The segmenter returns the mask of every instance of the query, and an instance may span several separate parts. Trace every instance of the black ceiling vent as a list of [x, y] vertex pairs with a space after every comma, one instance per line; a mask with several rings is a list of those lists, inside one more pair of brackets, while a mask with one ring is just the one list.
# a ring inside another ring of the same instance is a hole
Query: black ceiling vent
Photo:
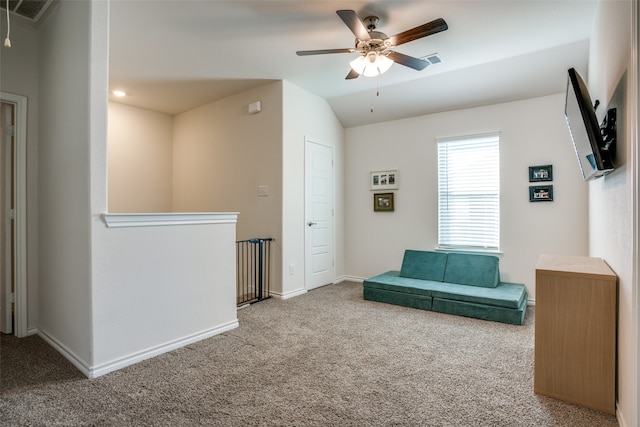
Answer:
[[[36, 22], [41, 18], [49, 7], [55, 0], [9, 0], [9, 11], [30, 20]], [[6, 10], [7, 4], [6, 0], [0, 0], [0, 7], [4, 10]]]

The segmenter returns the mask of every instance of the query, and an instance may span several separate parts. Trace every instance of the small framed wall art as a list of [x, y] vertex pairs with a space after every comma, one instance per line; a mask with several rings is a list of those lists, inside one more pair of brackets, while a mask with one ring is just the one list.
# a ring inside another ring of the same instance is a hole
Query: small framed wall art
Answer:
[[375, 193], [373, 199], [374, 207], [374, 211], [394, 211], [394, 193]]
[[529, 186], [529, 196], [530, 202], [553, 201], [553, 185], [544, 185], [540, 186]]
[[386, 171], [376, 171], [370, 173], [370, 189], [374, 191], [379, 190], [385, 190], [398, 189], [398, 170], [388, 170]]
[[552, 169], [552, 165], [545, 165], [541, 166], [533, 166], [529, 167], [529, 182], [551, 181], [553, 180]]

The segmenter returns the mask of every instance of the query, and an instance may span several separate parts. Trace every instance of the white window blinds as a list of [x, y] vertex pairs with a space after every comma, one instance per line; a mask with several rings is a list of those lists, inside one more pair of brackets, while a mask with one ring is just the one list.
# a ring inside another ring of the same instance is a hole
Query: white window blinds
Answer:
[[499, 134], [486, 135], [457, 138], [438, 139], [438, 191], [439, 195], [438, 246], [443, 249], [498, 250], [500, 225]]

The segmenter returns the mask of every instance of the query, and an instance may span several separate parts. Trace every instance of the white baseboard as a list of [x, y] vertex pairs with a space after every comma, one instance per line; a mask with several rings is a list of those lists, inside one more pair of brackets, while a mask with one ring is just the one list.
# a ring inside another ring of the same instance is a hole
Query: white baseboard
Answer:
[[76, 355], [74, 352], [67, 348], [64, 344], [60, 343], [57, 339], [42, 328], [38, 328], [37, 333], [40, 337], [50, 345], [78, 369], [81, 373], [87, 377], [89, 377], [90, 371], [89, 363]]
[[100, 365], [91, 366], [85, 361], [80, 358], [45, 331], [39, 330], [38, 334], [68, 360], [88, 378], [95, 378], [162, 354], [228, 331], [237, 328], [239, 324], [237, 319], [203, 331], [198, 332], [175, 340], [134, 353]]
[[271, 296], [279, 299], [284, 300], [298, 296], [306, 293], [308, 291], [304, 288], [300, 289], [284, 293], [272, 292], [271, 291]]
[[92, 367], [90, 373], [89, 378], [94, 378], [139, 362], [185, 346], [228, 331], [237, 328], [239, 324], [237, 319], [221, 325], [162, 344], [104, 364]]
[[620, 410], [618, 401], [616, 399], [616, 418], [620, 427], [628, 427], [631, 425], [625, 420], [624, 415]]
[[352, 276], [342, 276], [344, 277], [344, 281], [350, 281], [354, 282], [361, 283], [366, 279], [362, 277]]
[[[273, 297], [283, 300], [299, 296], [307, 293], [307, 288], [302, 288], [284, 293], [274, 292], [273, 291], [269, 294]], [[361, 278], [358, 278], [350, 276], [338, 276], [331, 284], [337, 284], [346, 281], [362, 282], [365, 279]]]

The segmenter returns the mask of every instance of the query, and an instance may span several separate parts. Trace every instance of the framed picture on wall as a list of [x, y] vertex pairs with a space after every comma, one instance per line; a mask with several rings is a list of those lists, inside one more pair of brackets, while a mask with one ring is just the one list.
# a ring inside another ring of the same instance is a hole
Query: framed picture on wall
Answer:
[[553, 201], [553, 185], [546, 185], [542, 186], [529, 186], [529, 196], [530, 202]]
[[370, 173], [370, 189], [374, 191], [379, 190], [398, 189], [398, 170], [388, 170], [386, 171], [376, 171]]
[[533, 166], [529, 167], [529, 182], [548, 181], [553, 181], [552, 170], [552, 165], [545, 165], [543, 166]]
[[374, 207], [374, 211], [394, 211], [394, 193], [375, 193], [373, 199]]

